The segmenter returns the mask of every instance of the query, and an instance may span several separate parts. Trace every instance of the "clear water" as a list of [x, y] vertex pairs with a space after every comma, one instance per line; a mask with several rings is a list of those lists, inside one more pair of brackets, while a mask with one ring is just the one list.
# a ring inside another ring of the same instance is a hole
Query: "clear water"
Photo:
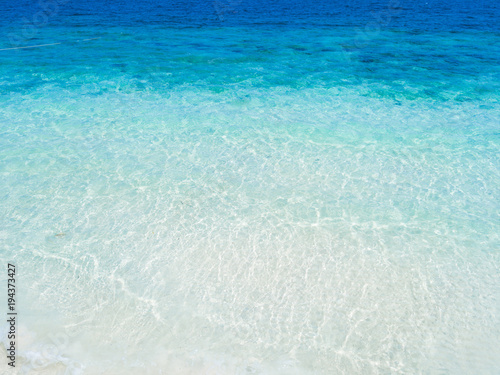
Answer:
[[[498, 374], [500, 366], [500, 318], [500, 7], [496, 1], [464, 2], [326, 2], [244, 0], [228, 2], [73, 2], [2, 2], [0, 35], [0, 263], [15, 262], [18, 269], [19, 321], [18, 366], [13, 372], [0, 354], [0, 374]], [[5, 326], [0, 326], [1, 347], [6, 344]]]

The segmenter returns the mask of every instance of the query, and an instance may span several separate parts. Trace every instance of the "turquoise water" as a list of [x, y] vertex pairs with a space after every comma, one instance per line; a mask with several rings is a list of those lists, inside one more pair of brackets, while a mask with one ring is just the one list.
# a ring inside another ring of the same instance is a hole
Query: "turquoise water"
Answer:
[[[500, 215], [500, 38], [498, 5], [491, 2], [447, 4], [435, 2], [390, 7], [389, 3], [316, 4], [239, 2], [220, 3], [114, 4], [62, 2], [44, 19], [36, 5], [4, 6], [0, 56], [0, 258], [3, 264], [14, 261], [18, 270], [18, 368], [7, 371], [5, 355], [0, 355], [1, 374], [497, 374], [500, 367]], [[6, 345], [6, 326], [0, 326], [0, 340]]]

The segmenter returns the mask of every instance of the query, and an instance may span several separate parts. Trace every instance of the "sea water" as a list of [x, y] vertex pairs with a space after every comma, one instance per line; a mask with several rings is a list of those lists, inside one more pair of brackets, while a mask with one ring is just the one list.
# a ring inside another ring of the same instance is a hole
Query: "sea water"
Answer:
[[327, 1], [271, 0], [138, 2], [8, 1], [0, 6], [0, 215], [1, 305], [6, 313], [7, 262], [17, 265], [17, 368], [8, 368], [4, 347], [8, 345], [6, 321], [0, 325], [0, 374], [498, 374], [500, 366], [500, 26], [500, 7], [496, 1]]

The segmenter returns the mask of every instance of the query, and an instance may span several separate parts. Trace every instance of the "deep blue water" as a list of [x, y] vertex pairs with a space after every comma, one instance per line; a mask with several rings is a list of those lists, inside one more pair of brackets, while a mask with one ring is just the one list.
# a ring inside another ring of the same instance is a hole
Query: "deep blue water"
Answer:
[[[98, 1], [79, 2], [68, 0], [35, 2], [26, 0], [17, 2], [3, 0], [2, 5], [2, 17], [4, 22], [16, 27], [29, 23], [50, 26], [76, 27], [103, 26], [109, 27], [144, 26], [177, 27], [175, 28], [217, 26], [221, 27], [248, 26], [255, 28], [275, 29], [277, 27], [302, 28], [323, 27], [364, 27], [370, 21], [380, 22], [384, 28], [417, 32], [449, 31], [453, 32], [465, 30], [495, 32], [499, 31], [498, 20], [500, 13], [498, 2], [490, 0], [449, 2], [440, 0], [420, 1], [381, 0], [369, 1], [290, 1], [278, 0], [188, 1], [116, 1], [112, 2]], [[40, 11], [45, 13], [47, 17], [41, 15], [34, 17]]]
[[[19, 368], [11, 373], [84, 374], [417, 374], [496, 374], [500, 365], [500, 256], [500, 4], [496, 1], [255, 1], [87, 2], [43, 1], [0, 2], [0, 263], [15, 262], [19, 270]], [[0, 340], [7, 346], [6, 327], [0, 325]]]

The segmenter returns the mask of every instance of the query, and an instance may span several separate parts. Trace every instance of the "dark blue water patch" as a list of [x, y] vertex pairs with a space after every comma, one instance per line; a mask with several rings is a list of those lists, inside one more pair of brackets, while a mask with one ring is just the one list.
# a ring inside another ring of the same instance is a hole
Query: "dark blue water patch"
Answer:
[[140, 26], [149, 27], [153, 25], [190, 27], [211, 26], [250, 26], [260, 28], [301, 27], [345, 27], [392, 28], [420, 31], [455, 30], [471, 29], [489, 31], [500, 31], [500, 4], [495, 0], [484, 0], [476, 1], [466, 0], [450, 2], [443, 0], [414, 1], [410, 2], [399, 0], [356, 0], [347, 2], [336, 0], [321, 0], [317, 1], [299, 0], [215, 0], [211, 1], [191, 0], [157, 1], [117, 1], [93, 0], [82, 2], [71, 0], [43, 0], [36, 2], [25, 0], [18, 1], [3, 0], [0, 9], [0, 16], [4, 24], [14, 24], [20, 26], [32, 25], [39, 27], [47, 25], [84, 26]]

